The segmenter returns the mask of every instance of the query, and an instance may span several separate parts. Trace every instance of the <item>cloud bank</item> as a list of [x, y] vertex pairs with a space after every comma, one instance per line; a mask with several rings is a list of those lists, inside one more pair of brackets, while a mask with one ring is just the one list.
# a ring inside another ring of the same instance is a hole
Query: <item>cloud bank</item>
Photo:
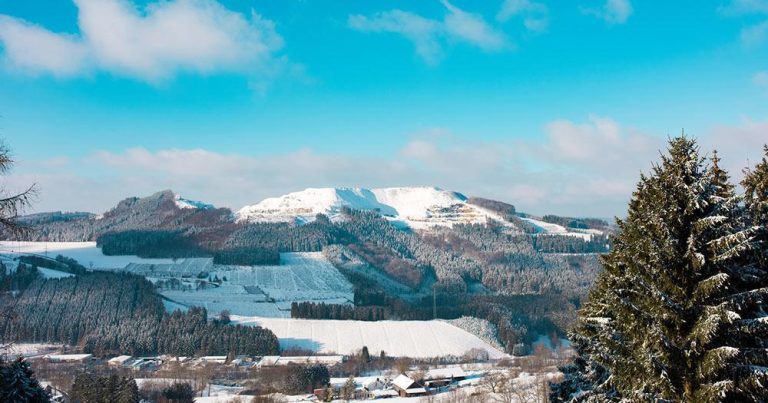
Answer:
[[277, 60], [275, 54], [283, 45], [283, 40], [277, 33], [273, 22], [262, 17], [254, 11], [248, 16], [229, 10], [214, 0], [175, 0], [152, 3], [141, 9], [128, 0], [74, 0], [78, 10], [78, 34], [56, 33], [36, 24], [5, 15], [0, 15], [0, 40], [3, 50], [3, 62], [8, 68], [29, 74], [49, 74], [61, 78], [87, 75], [101, 71], [149, 82], [164, 81], [179, 72], [192, 72], [206, 74], [223, 71], [251, 74], [255, 71], [268, 70]]
[[[625, 126], [608, 117], [590, 116], [585, 121], [557, 120], [545, 124], [541, 139], [485, 142], [467, 141], [442, 129], [416, 136], [406, 143], [393, 155], [376, 158], [317, 152], [310, 149], [301, 149], [277, 155], [263, 156], [216, 152], [202, 149], [170, 149], [153, 151], [142, 148], [133, 148], [118, 152], [97, 151], [82, 159], [59, 157], [44, 161], [21, 161], [12, 175], [5, 178], [9, 189], [22, 187], [32, 182], [40, 183], [41, 195], [35, 211], [76, 210], [102, 212], [126, 197], [147, 195], [162, 189], [174, 189], [187, 197], [237, 209], [269, 197], [310, 187], [354, 186], [371, 187], [432, 185], [476, 196], [488, 197], [513, 203], [522, 211], [538, 214], [551, 213], [567, 215], [610, 217], [624, 215], [627, 203], [641, 172], [647, 172], [665, 147], [666, 137], [650, 134]], [[742, 169], [759, 160], [768, 127], [768, 121], [746, 120], [735, 126], [718, 126], [698, 137], [704, 153], [717, 148], [725, 166], [736, 180], [740, 179]]]

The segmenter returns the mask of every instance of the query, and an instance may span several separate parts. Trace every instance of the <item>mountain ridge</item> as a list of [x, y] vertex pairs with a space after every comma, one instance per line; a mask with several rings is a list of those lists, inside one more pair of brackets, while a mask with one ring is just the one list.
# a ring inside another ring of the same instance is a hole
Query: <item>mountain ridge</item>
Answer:
[[422, 186], [417, 187], [364, 188], [354, 187], [310, 188], [303, 190], [265, 199], [256, 204], [243, 207], [235, 214], [236, 220], [242, 222], [294, 222], [299, 224], [313, 221], [317, 214], [323, 214], [333, 220], [339, 218], [344, 208], [376, 211], [389, 220], [416, 229], [422, 229], [438, 225], [445, 226], [456, 224], [470, 224], [487, 223], [489, 219], [505, 221], [504, 217], [490, 210], [468, 203], [468, 198], [461, 193], [441, 189], [437, 187]]

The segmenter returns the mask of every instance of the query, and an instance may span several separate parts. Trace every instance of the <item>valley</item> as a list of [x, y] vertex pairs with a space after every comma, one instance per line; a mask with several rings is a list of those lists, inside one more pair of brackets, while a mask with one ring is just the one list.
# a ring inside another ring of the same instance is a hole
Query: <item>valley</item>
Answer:
[[[566, 357], [568, 349], [559, 347], [575, 311], [599, 269], [596, 252], [608, 250], [611, 227], [598, 220], [589, 221], [591, 227], [576, 219], [535, 217], [517, 213], [512, 205], [433, 188], [339, 189], [311, 189], [269, 199], [234, 212], [163, 191], [147, 197], [125, 199], [103, 214], [42, 213], [20, 218], [31, 228], [24, 236], [9, 234], [0, 243], [0, 255], [11, 292], [23, 292], [16, 316], [3, 322], [5, 341], [61, 343], [55, 351], [77, 351], [105, 359], [115, 355], [158, 357], [230, 355], [259, 362], [272, 355], [304, 355], [333, 361], [332, 369], [360, 355], [363, 348], [388, 367], [403, 359], [432, 363], [471, 363], [496, 362], [539, 355]], [[167, 358], [152, 358], [148, 378], [170, 365]], [[93, 305], [101, 294], [114, 296], [117, 305]], [[176, 341], [170, 328], [193, 333]], [[79, 313], [93, 310], [97, 323]], [[68, 325], [53, 319], [68, 314]], [[261, 342], [246, 342], [251, 331]], [[62, 296], [75, 295], [71, 302]]]

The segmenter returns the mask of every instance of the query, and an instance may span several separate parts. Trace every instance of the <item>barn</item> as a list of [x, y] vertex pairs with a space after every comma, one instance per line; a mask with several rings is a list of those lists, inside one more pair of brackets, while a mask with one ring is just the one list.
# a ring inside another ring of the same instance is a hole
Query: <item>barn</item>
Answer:
[[417, 382], [404, 374], [400, 374], [394, 379], [392, 383], [393, 389], [397, 392], [399, 396], [404, 397], [412, 397], [423, 396], [428, 394], [427, 390], [421, 385]]

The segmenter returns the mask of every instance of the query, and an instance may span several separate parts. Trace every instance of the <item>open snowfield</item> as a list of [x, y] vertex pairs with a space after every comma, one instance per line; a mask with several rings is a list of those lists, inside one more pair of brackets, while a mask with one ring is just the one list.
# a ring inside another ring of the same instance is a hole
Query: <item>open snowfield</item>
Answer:
[[556, 224], [546, 222], [530, 218], [521, 218], [521, 219], [535, 226], [539, 231], [541, 233], [553, 235], [558, 235], [580, 237], [586, 241], [590, 241], [593, 235], [602, 235], [603, 231], [592, 229], [578, 230], [569, 228]]
[[74, 276], [74, 274], [69, 273], [51, 269], [43, 268], [38, 268], [38, 270], [42, 275], [44, 278], [48, 279], [52, 279], [65, 278]]
[[461, 355], [473, 348], [487, 350], [491, 358], [503, 358], [505, 354], [477, 337], [443, 321], [385, 321], [371, 322], [361, 321], [315, 320], [234, 316], [230, 318], [236, 323], [261, 326], [272, 330], [278, 338], [282, 348], [300, 348], [323, 353], [352, 354], [366, 345], [373, 355], [383, 350], [390, 356], [407, 356], [417, 358], [439, 357], [450, 355]]
[[352, 286], [346, 279], [320, 252], [303, 252], [301, 253], [281, 253], [279, 266], [215, 266], [210, 275], [226, 281], [221, 282], [220, 286], [191, 291], [179, 290], [165, 290], [161, 293], [167, 298], [179, 304], [187, 306], [203, 306], [213, 315], [227, 309], [233, 314], [248, 316], [289, 317], [291, 302], [311, 301], [338, 304], [349, 304], [353, 299], [354, 295]]
[[107, 270], [123, 269], [130, 263], [139, 263], [162, 264], [173, 263], [172, 259], [146, 259], [135, 256], [107, 256], [102, 254], [101, 249], [96, 246], [96, 242], [43, 242], [9, 241], [0, 241], [0, 253], [12, 255], [29, 254], [47, 255], [49, 257], [53, 258], [58, 255], [61, 255], [75, 259], [81, 264], [88, 268]]
[[41, 343], [13, 343], [8, 347], [0, 351], [0, 354], [7, 354], [7, 356], [13, 358], [21, 356], [26, 357], [32, 357], [57, 352], [63, 348], [63, 344]]

